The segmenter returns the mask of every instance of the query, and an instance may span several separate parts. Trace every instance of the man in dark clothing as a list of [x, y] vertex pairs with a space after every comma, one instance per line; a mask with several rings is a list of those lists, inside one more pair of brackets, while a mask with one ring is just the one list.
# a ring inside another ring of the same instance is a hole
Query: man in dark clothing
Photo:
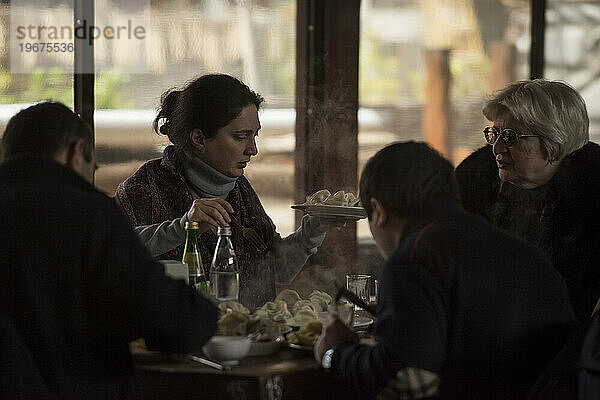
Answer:
[[575, 320], [565, 284], [539, 249], [491, 226], [480, 217], [461, 208], [452, 165], [425, 144], [410, 142], [391, 144], [369, 160], [360, 179], [361, 201], [367, 212], [373, 236], [386, 261], [381, 272], [374, 346], [360, 345], [354, 335], [336, 319], [332, 319], [315, 346], [315, 357], [341, 376], [365, 397], [396, 397], [407, 398], [430, 397], [470, 399], [521, 399], [573, 329]]
[[[95, 163], [91, 130], [77, 115], [60, 103], [41, 103], [21, 111], [9, 121], [3, 136], [4, 161], [0, 166], [0, 310], [31, 355], [45, 387], [58, 399], [140, 399], [128, 345], [134, 339], [144, 337], [149, 349], [179, 352], [198, 350], [213, 334], [216, 328], [216, 308], [182, 282], [166, 277], [161, 266], [151, 259], [113, 201], [92, 186]], [[21, 393], [21, 398], [34, 398], [28, 387], [6, 389], [3, 393]], [[10, 354], [12, 349], [3, 349], [2, 354]], [[30, 371], [14, 371], [15, 374], [26, 374]]]

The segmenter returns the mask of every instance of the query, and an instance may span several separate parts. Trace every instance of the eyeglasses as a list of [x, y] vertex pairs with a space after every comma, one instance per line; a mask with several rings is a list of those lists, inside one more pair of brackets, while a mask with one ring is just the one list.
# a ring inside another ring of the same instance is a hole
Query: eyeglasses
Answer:
[[494, 145], [500, 137], [504, 143], [508, 147], [513, 147], [517, 143], [520, 138], [525, 137], [536, 137], [539, 135], [523, 134], [513, 129], [509, 128], [504, 129], [500, 131], [495, 127], [491, 127], [487, 126], [483, 131], [484, 137], [488, 145]]

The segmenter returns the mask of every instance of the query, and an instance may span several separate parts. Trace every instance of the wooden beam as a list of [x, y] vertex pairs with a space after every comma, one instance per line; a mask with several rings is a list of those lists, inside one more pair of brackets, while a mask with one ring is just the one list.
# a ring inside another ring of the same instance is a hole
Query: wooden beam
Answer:
[[450, 113], [450, 97], [449, 93], [450, 87], [449, 50], [436, 50], [426, 50], [425, 58], [426, 68], [426, 94], [423, 126], [424, 128], [424, 138], [431, 146], [448, 158], [452, 160], [451, 148], [449, 139]]
[[515, 68], [517, 55], [516, 46], [512, 43], [498, 41], [490, 43], [489, 50], [491, 64], [491, 68], [489, 86], [490, 92], [503, 88], [509, 83], [515, 81], [516, 77], [516, 72]]
[[[307, 195], [324, 188], [334, 191], [341, 190], [357, 192], [358, 142], [358, 68], [360, 0], [297, 0], [297, 34], [296, 129], [295, 202], [303, 203]], [[318, 258], [323, 263], [356, 262], [356, 224], [352, 223], [339, 232], [330, 231]], [[302, 215], [297, 213], [297, 222]]]

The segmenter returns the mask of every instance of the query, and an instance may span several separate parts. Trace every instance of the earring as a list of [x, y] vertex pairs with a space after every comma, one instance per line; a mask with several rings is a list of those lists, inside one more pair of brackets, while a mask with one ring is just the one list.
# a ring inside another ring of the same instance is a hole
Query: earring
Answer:
[[205, 148], [201, 148], [200, 150], [200, 154], [202, 154], [202, 156], [205, 152]]

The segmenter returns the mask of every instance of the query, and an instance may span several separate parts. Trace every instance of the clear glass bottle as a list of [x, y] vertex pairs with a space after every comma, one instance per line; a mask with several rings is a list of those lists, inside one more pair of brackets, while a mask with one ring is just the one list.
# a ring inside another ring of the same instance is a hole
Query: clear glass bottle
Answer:
[[182, 262], [188, 265], [189, 284], [195, 288], [199, 293], [206, 297], [210, 295], [209, 282], [203, 266], [198, 243], [198, 232], [199, 226], [197, 222], [191, 222], [187, 221], [185, 226], [186, 232], [186, 240], [183, 255]]
[[218, 239], [211, 265], [210, 276], [210, 280], [211, 296], [220, 301], [239, 301], [239, 270], [236, 255], [231, 240], [231, 228], [228, 226], [222, 228], [218, 228]]

